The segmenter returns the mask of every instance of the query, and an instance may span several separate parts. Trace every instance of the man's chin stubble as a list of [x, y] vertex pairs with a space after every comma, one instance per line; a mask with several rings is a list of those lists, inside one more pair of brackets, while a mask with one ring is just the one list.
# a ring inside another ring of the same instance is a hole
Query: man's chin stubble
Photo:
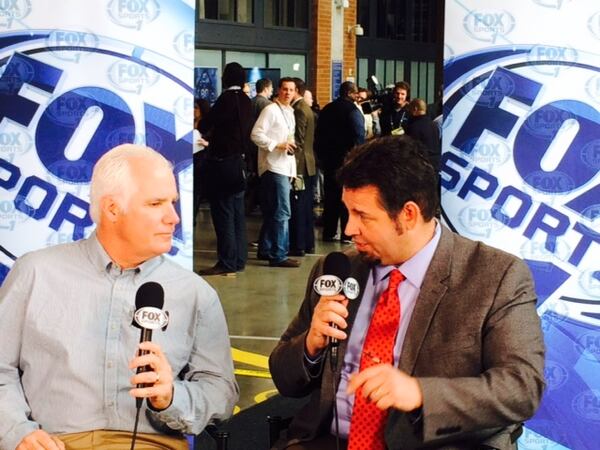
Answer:
[[363, 262], [367, 264], [372, 265], [370, 264], [376, 265], [380, 263], [380, 259], [376, 257], [365, 252], [359, 251], [359, 255]]

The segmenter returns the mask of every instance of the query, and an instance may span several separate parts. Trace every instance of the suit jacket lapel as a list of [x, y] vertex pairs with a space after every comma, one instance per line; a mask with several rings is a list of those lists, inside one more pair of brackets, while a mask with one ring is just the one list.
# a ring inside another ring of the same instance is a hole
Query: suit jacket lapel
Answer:
[[412, 375], [418, 355], [440, 301], [448, 289], [444, 281], [450, 276], [452, 256], [454, 245], [454, 238], [452, 232], [445, 227], [441, 225], [442, 229], [441, 237], [426, 274], [411, 318], [403, 346], [398, 368]]

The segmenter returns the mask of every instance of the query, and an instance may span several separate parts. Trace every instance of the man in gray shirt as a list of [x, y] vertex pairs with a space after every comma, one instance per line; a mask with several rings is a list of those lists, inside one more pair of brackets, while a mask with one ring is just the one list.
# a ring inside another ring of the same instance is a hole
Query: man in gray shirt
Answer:
[[263, 108], [272, 103], [270, 99], [273, 94], [273, 84], [271, 80], [267, 78], [262, 78], [264, 79], [259, 79], [256, 83], [256, 96], [252, 98], [252, 102], [254, 114], [254, 119], [257, 120]]
[[[146, 399], [140, 419], [138, 441], [151, 448], [188, 449], [184, 436], [166, 436], [165, 431], [199, 434], [209, 421], [228, 418], [238, 397], [238, 388], [234, 379], [226, 322], [217, 294], [206, 282], [192, 272], [185, 270], [164, 256], [171, 248], [172, 236], [179, 219], [174, 207], [178, 194], [171, 165], [162, 155], [146, 147], [126, 144], [109, 151], [97, 163], [92, 177], [90, 211], [97, 228], [88, 239], [35, 251], [18, 259], [0, 289], [0, 328], [2, 332], [0, 351], [0, 450], [100, 448], [109, 441], [128, 448], [134, 426], [136, 398]], [[164, 310], [169, 312], [170, 322], [168, 330], [155, 332], [153, 342], [138, 343], [140, 331], [131, 325], [137, 289], [149, 280], [159, 283], [164, 288]], [[149, 371], [136, 374], [136, 368], [148, 365]], [[138, 349], [149, 351], [148, 355], [138, 356]], [[148, 387], [136, 388], [139, 383]]]

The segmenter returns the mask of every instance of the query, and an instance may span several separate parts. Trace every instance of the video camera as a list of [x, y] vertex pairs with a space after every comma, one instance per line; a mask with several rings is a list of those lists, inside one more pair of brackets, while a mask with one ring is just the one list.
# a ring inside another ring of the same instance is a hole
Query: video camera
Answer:
[[364, 114], [369, 114], [391, 104], [393, 100], [391, 88], [383, 88], [375, 75], [370, 75], [367, 79], [367, 89], [373, 93], [370, 99], [360, 104]]

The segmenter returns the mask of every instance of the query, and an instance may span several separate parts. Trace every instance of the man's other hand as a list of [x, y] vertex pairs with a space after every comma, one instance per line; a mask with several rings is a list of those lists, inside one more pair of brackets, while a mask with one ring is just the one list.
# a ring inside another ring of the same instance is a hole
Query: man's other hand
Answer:
[[365, 369], [360, 372], [351, 375], [347, 390], [348, 395], [356, 393], [365, 397], [370, 401], [375, 403], [378, 408], [382, 410], [386, 410], [392, 407], [402, 411], [409, 412], [421, 407], [423, 402], [423, 396], [421, 388], [416, 378], [410, 376], [404, 372], [389, 364], [380, 364]]
[[295, 151], [297, 145], [293, 142], [284, 142], [279, 144], [275, 147], [280, 151], [285, 152], [289, 155], [293, 155]]
[[65, 450], [65, 444], [56, 437], [49, 434], [42, 430], [35, 430], [23, 438], [15, 450]]

